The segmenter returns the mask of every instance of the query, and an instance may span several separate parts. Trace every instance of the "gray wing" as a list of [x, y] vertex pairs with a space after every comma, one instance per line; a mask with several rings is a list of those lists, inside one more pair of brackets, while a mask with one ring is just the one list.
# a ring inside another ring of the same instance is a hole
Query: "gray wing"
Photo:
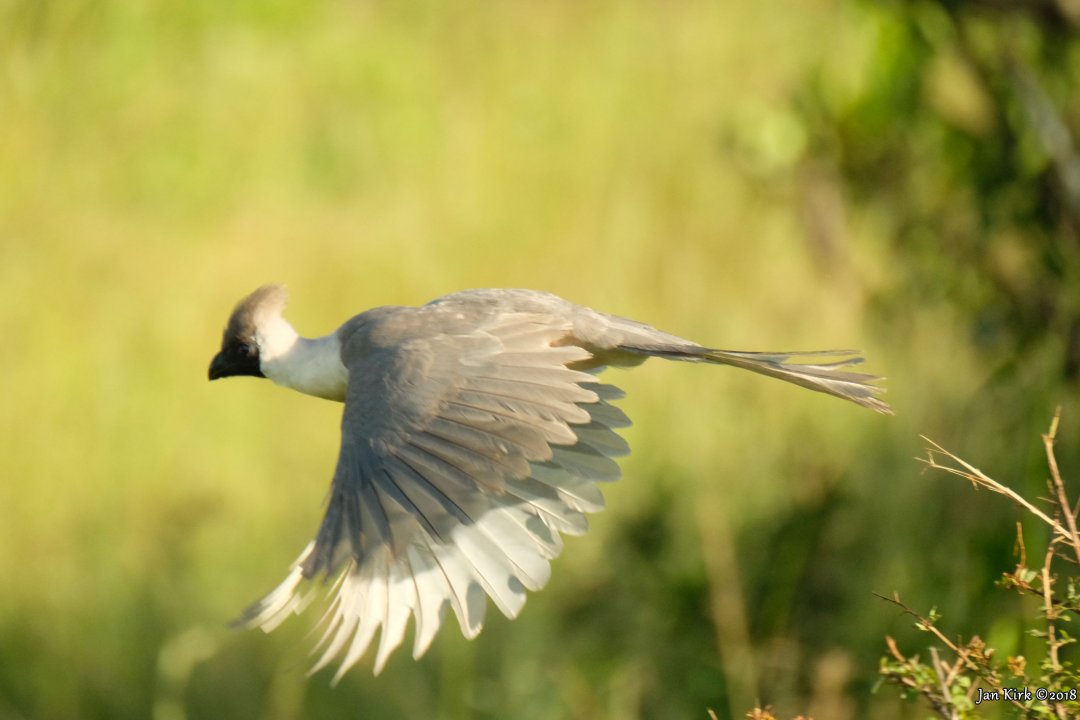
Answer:
[[[549, 561], [561, 551], [560, 533], [581, 534], [587, 529], [585, 513], [601, 510], [604, 500], [595, 482], [618, 480], [621, 470], [611, 458], [628, 453], [627, 444], [611, 429], [630, 425], [626, 416], [609, 402], [623, 393], [572, 367], [590, 362], [592, 354], [572, 342], [572, 320], [547, 314], [502, 312], [481, 321], [447, 309], [385, 309], [381, 319], [361, 324], [347, 338], [343, 353], [350, 375], [342, 426], [342, 444], [326, 514], [315, 541], [302, 554], [285, 582], [250, 610], [241, 621], [270, 630], [306, 604], [305, 580], [336, 577], [321, 645], [323, 652], [312, 673], [346, 653], [334, 681], [361, 658], [380, 630], [375, 666], [376, 674], [403, 639], [410, 616], [416, 621], [413, 657], [420, 657], [430, 645], [449, 607], [468, 638], [481, 631], [487, 596], [507, 617], [518, 615], [528, 591], [542, 588], [550, 574]], [[433, 323], [445, 332], [427, 338]]]

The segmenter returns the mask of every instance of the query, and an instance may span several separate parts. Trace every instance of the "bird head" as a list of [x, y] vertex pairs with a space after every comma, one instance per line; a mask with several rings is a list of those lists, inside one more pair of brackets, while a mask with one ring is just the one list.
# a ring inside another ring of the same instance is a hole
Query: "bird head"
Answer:
[[243, 376], [266, 377], [262, 370], [260, 356], [266, 328], [280, 319], [286, 303], [287, 293], [285, 286], [280, 284], [270, 284], [259, 288], [239, 302], [233, 311], [224, 332], [220, 351], [215, 355], [210, 365], [208, 375], [210, 380], [233, 376]]

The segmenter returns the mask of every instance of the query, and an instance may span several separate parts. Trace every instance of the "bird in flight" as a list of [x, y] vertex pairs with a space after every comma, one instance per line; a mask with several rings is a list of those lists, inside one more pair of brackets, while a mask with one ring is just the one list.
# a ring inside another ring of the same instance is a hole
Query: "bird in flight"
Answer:
[[515, 289], [468, 290], [444, 296], [420, 307], [380, 307], [358, 314], [328, 336], [311, 339], [300, 337], [283, 315], [287, 294], [283, 285], [265, 285], [242, 300], [232, 313], [208, 372], [210, 380], [232, 376], [264, 377], [300, 392], [344, 403], [340, 451], [323, 520], [314, 540], [303, 550], [283, 583], [244, 613], [237, 623], [270, 631], [306, 606], [316, 580], [333, 581], [315, 673], [345, 652], [334, 682], [361, 659], [380, 630], [373, 670], [378, 673], [404, 638], [410, 616], [415, 618], [413, 658], [427, 651], [448, 610], [453, 612], [466, 638], [481, 632], [487, 597], [510, 619], [521, 611], [528, 591], [543, 588], [562, 545], [561, 534], [580, 535], [587, 529], [586, 513], [602, 510], [603, 498], [597, 484], [620, 478], [617, 458], [630, 450], [616, 431], [631, 422], [613, 402], [624, 393], [596, 377], [604, 368], [636, 366], [651, 357], [739, 367], [841, 398], [882, 413], [891, 413], [873, 376], [846, 369], [863, 361], [856, 351], [754, 353], [711, 349], [632, 320], [596, 311], [543, 292]]

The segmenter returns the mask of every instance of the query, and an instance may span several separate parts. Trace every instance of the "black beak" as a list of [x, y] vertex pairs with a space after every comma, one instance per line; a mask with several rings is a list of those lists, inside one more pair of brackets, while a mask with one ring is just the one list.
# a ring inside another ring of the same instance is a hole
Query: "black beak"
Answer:
[[210, 365], [208, 374], [209, 380], [235, 376], [244, 376], [265, 377], [261, 370], [258, 353], [252, 351], [252, 346], [243, 343], [242, 345], [224, 347], [213, 359]]
[[226, 354], [222, 351], [215, 355], [209, 367], [208, 377], [210, 381], [231, 375], [230, 369], [231, 364]]

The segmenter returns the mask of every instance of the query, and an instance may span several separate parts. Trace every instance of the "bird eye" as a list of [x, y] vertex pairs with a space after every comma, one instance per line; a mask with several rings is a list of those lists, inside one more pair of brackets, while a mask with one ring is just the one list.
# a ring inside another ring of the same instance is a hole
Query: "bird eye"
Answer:
[[251, 356], [253, 353], [253, 346], [248, 343], [241, 343], [238, 347], [238, 353], [244, 356]]

